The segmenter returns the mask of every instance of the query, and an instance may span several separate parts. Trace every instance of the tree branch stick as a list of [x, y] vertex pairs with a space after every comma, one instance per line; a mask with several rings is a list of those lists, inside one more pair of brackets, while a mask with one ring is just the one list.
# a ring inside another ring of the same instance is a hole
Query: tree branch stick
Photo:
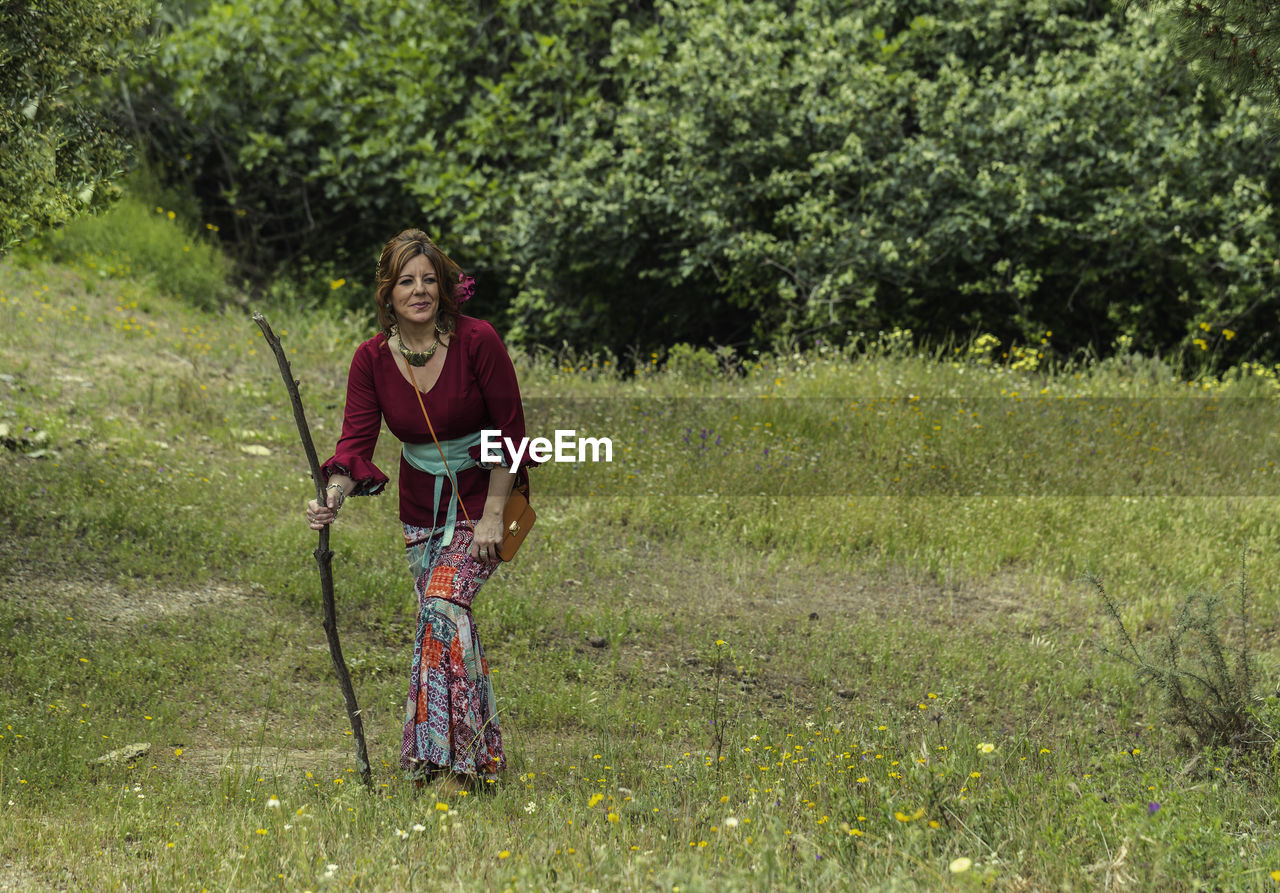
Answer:
[[[336, 622], [336, 610], [331, 562], [333, 554], [329, 547], [329, 525], [319, 531], [318, 545], [314, 553], [319, 572], [324, 613], [323, 625], [326, 632], [330, 653], [343, 695], [356, 747], [356, 758], [364, 785], [372, 789], [371, 768], [369, 763], [361, 716], [349, 672], [342, 653]], [[326, 496], [318, 458], [305, 416], [297, 382], [294, 378], [278, 337], [262, 314], [254, 312], [253, 318], [274, 353], [289, 395], [296, 424], [309, 465], [318, 501], [324, 505]]]

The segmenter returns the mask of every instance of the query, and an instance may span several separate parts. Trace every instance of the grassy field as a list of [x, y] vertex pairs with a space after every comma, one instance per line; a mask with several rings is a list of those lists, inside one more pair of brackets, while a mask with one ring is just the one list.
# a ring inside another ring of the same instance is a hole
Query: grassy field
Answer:
[[[1209, 379], [1136, 355], [1045, 369], [1034, 354], [981, 341], [921, 354], [898, 332], [845, 349], [751, 358], [731, 377], [697, 354], [621, 376], [612, 357], [517, 357], [533, 433], [565, 427], [614, 441], [612, 463], [545, 466], [532, 476], [538, 524], [517, 561], [494, 576], [475, 606], [493, 672], [511, 767], [498, 785], [469, 796], [414, 791], [395, 768], [415, 613], [391, 495], [351, 503], [333, 533], [340, 627], [375, 762], [373, 792], [362, 788], [320, 621], [312, 534], [302, 519], [310, 484], [277, 368], [244, 311], [202, 312], [133, 269], [101, 262], [0, 267], [0, 890], [310, 890], [1271, 889], [1280, 877], [1275, 754], [1188, 747], [1160, 710], [1159, 694], [1096, 646], [1116, 639], [1086, 572], [1100, 573], [1142, 645], [1160, 639], [1190, 591], [1232, 592], [1245, 554], [1253, 595], [1249, 625], [1224, 623], [1229, 641], [1257, 651], [1261, 694], [1277, 680], [1277, 387], [1273, 369]], [[289, 352], [322, 454], [336, 438], [350, 353], [372, 331], [367, 319], [275, 308], [267, 313]], [[137, 742], [150, 745], [139, 757], [101, 766], [96, 757]], [[396, 443], [379, 444], [380, 466], [394, 472]]]

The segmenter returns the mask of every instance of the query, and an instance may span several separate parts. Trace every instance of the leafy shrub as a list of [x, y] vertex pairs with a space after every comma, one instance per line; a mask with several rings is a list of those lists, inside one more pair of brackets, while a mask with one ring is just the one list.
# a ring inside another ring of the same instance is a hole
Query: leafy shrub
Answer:
[[666, 359], [666, 369], [680, 378], [690, 381], [711, 381], [723, 375], [727, 364], [732, 362], [732, 352], [723, 349], [720, 355], [707, 348], [695, 346], [682, 342], [669, 347]]
[[253, 268], [272, 272], [303, 257], [355, 282], [366, 282], [380, 241], [403, 224], [423, 225], [476, 273], [487, 316], [506, 309], [505, 330], [513, 342], [648, 349], [677, 342], [770, 345], [779, 337], [838, 343], [899, 325], [936, 344], [952, 333], [987, 332], [1010, 344], [1036, 345], [1051, 330], [1054, 349], [1067, 353], [1124, 338], [1144, 354], [1184, 351], [1214, 367], [1280, 356], [1280, 241], [1273, 220], [1280, 161], [1267, 145], [1268, 110], [1256, 101], [1227, 102], [1184, 70], [1156, 18], [1085, 0], [922, 0], [905, 15], [902, 2], [641, 0], [459, 0], [405, 5], [373, 0], [317, 8], [303, 0], [213, 4], [177, 29], [137, 87], [139, 124], [183, 176], [192, 176], [208, 212]]
[[231, 296], [231, 264], [208, 236], [209, 229], [203, 234], [174, 206], [181, 206], [184, 200], [172, 191], [160, 189], [144, 175], [134, 175], [124, 197], [104, 213], [79, 218], [61, 229], [48, 232], [40, 242], [54, 261], [88, 266], [104, 275], [151, 277], [160, 289], [202, 307], [217, 307]]
[[542, 169], [556, 148], [555, 131], [578, 106], [598, 99], [596, 59], [607, 47], [613, 18], [648, 5], [607, 0], [502, 0], [498, 3], [443, 0], [405, 4], [371, 0], [317, 6], [305, 0], [233, 0], [177, 23], [149, 70], [135, 79], [135, 111], [157, 158], [170, 159], [175, 176], [192, 179], [212, 219], [239, 250], [242, 261], [266, 278], [282, 265], [334, 263], [335, 276], [368, 282], [383, 240], [410, 224], [425, 229], [478, 277], [484, 298], [506, 278], [483, 275], [486, 268], [506, 269], [508, 260], [491, 236], [510, 210], [517, 172]]
[[106, 207], [117, 193], [112, 183], [131, 156], [127, 143], [103, 113], [91, 87], [98, 76], [137, 63], [141, 47], [126, 40], [145, 22], [144, 4], [135, 0], [21, 0], [0, 4], [0, 152], [0, 253], [40, 230], [58, 224], [84, 211]]
[[1112, 17], [1101, 3], [1009, 0], [974, 5], [945, 0], [913, 4], [910, 19], [890, 0], [857, 5], [801, 0], [789, 15], [767, 2], [659, 4], [660, 19], [650, 27], [617, 26], [607, 65], [619, 100], [607, 110], [585, 107], [548, 170], [525, 175], [508, 242], [519, 259], [515, 317], [533, 338], [607, 332], [613, 337], [656, 328], [678, 338], [709, 329], [723, 340], [768, 339], [786, 330], [808, 339], [903, 326], [934, 342], [951, 332], [984, 331], [1033, 345], [1049, 330], [1065, 351], [1128, 334], [1142, 352], [1221, 348], [1219, 363], [1273, 349], [1280, 253], [1271, 216], [1278, 169], [1275, 154], [1265, 150], [1267, 111], [1257, 103], [1224, 104], [1185, 72], [1150, 19]]

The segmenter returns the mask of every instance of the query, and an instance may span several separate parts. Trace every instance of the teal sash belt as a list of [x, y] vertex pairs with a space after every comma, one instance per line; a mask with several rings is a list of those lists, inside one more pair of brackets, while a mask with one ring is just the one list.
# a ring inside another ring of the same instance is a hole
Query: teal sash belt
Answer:
[[[479, 465], [470, 455], [470, 448], [481, 444], [481, 433], [477, 431], [473, 434], [450, 440], [440, 442], [438, 451], [435, 443], [418, 444], [402, 443], [402, 453], [410, 465], [435, 477], [434, 500], [432, 514], [432, 533], [434, 533], [442, 492], [444, 476], [448, 476], [457, 495], [456, 473]], [[441, 547], [451, 543], [456, 524], [458, 497], [449, 500]], [[441, 460], [441, 451], [447, 464]]]

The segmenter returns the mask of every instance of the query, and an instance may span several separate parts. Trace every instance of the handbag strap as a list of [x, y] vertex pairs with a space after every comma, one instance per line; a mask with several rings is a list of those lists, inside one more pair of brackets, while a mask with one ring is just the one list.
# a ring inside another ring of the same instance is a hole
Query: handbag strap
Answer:
[[449, 467], [442, 448], [435, 433], [420, 392], [417, 386], [411, 367], [406, 358], [402, 358], [416, 397], [432, 438], [436, 446], [452, 486], [454, 496], [468, 524], [474, 529], [474, 523], [470, 517], [460, 496], [455, 476]]

